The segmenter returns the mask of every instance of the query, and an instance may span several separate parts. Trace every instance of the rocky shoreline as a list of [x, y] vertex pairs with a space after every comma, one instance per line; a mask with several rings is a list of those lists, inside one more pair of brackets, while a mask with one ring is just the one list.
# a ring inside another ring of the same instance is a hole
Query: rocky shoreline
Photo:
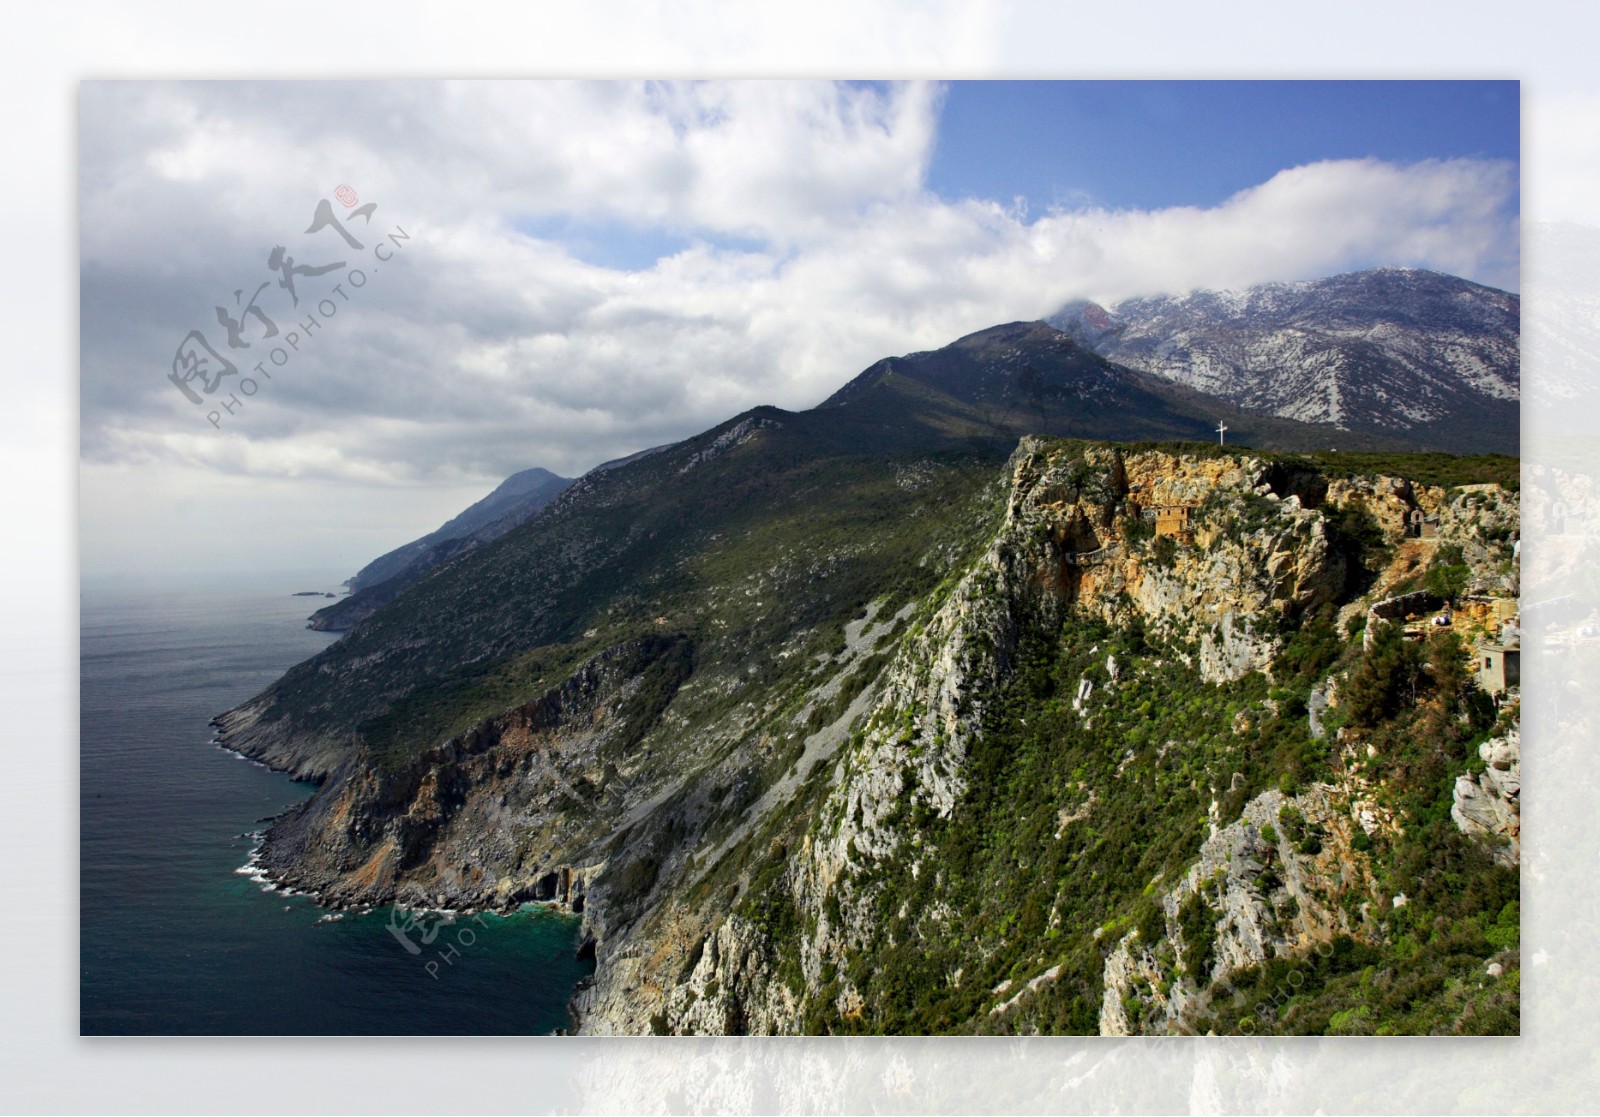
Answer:
[[[369, 756], [351, 756], [327, 771], [315, 755], [281, 747], [284, 742], [274, 735], [256, 736], [261, 726], [246, 707], [213, 718], [213, 745], [242, 759], [320, 789], [312, 797], [267, 820], [268, 825], [259, 832], [246, 867], [253, 879], [286, 895], [298, 895], [333, 913], [365, 913], [387, 905], [408, 913], [430, 913], [469, 917], [478, 914], [509, 915], [529, 904], [539, 904], [582, 919], [577, 958], [594, 959], [598, 946], [596, 923], [588, 906], [589, 882], [602, 866], [577, 867], [561, 866], [530, 873], [509, 888], [504, 878], [478, 873], [434, 883], [432, 887], [374, 870], [370, 859], [352, 873], [347, 862], [322, 856], [330, 805], [335, 816], [349, 803], [350, 781], [370, 766]], [[371, 805], [387, 810], [406, 789], [414, 795], [423, 781], [402, 774], [386, 786], [380, 783]], [[587, 985], [583, 982], [571, 992], [575, 1011], [576, 998]], [[431, 753], [424, 761], [436, 765], [442, 757]], [[404, 831], [421, 838], [421, 831]]]

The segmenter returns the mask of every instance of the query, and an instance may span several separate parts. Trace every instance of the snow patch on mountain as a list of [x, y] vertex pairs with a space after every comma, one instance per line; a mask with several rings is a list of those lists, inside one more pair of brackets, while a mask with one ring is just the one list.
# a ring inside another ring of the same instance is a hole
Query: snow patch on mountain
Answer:
[[1069, 304], [1047, 321], [1102, 357], [1221, 397], [1249, 410], [1346, 429], [1404, 433], [1425, 429], [1443, 448], [1515, 450], [1516, 404], [1520, 397], [1520, 296], [1453, 277], [1415, 269], [1388, 267], [1322, 279], [1125, 300], [1109, 308], [1083, 301]]

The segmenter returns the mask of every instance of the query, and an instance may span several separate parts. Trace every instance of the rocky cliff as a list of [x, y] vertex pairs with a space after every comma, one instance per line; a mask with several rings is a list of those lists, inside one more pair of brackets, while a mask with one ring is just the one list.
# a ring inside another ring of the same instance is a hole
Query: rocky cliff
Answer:
[[[1330, 480], [1254, 456], [1024, 442], [1009, 465], [1005, 512], [985, 552], [913, 609], [895, 655], [869, 690], [849, 742], [791, 811], [750, 836], [752, 847], [702, 867], [635, 925], [601, 947], [598, 981], [579, 1001], [588, 1031], [1049, 1030], [1082, 1025], [1092, 997], [1094, 1026], [1106, 1033], [1183, 1030], [1237, 999], [1237, 975], [1351, 942], [1379, 953], [1396, 935], [1392, 858], [1408, 823], [1399, 772], [1377, 750], [1398, 714], [1379, 724], [1336, 727], [1337, 741], [1303, 726], [1312, 683], [1337, 695], [1339, 674], [1362, 670], [1357, 641], [1313, 664], [1319, 679], [1301, 678], [1306, 630], [1390, 592], [1413, 568], [1394, 558], [1416, 508], [1441, 524], [1428, 545], [1465, 544], [1475, 579], [1492, 582], [1511, 553], [1508, 539], [1484, 539], [1483, 526], [1516, 522], [1515, 496], [1496, 488], [1450, 493], [1387, 476]], [[1159, 857], [1135, 860], [1156, 875], [1084, 886], [1120, 860], [1104, 854], [1118, 801], [1187, 782], [1169, 811], [1190, 814]], [[1020, 748], [1029, 716], [1051, 726], [1042, 747], [1081, 758], [1026, 818], [990, 780], [1015, 778], [985, 747]], [[961, 843], [1008, 843], [1025, 829], [1036, 848], [1088, 842], [1053, 866], [1017, 847], [999, 850], [998, 864], [1023, 882], [990, 880], [990, 891], [1018, 901], [994, 905], [961, 874], [975, 862]], [[1011, 684], [1046, 642], [1083, 632], [1053, 694], [1019, 705]], [[1173, 671], [1203, 681], [1189, 720], [1151, 713]], [[1275, 1003], [1228, 1017], [1248, 1031], [1274, 1026], [1280, 1017]], [[1458, 693], [1437, 693], [1407, 712], [1448, 710], [1459, 724]], [[1183, 508], [1181, 532], [1157, 535], [1148, 513]], [[1263, 771], [1259, 751], [1311, 755]], [[1350, 540], [1354, 518], [1371, 532], [1364, 544]]]
[[258, 864], [286, 885], [313, 893], [332, 907], [360, 907], [389, 902], [417, 908], [506, 909], [531, 900], [555, 900], [581, 911], [588, 880], [604, 866], [593, 861], [575, 867], [563, 863], [562, 854], [609, 834], [617, 820], [608, 810], [621, 800], [621, 765], [690, 672], [692, 649], [681, 639], [647, 639], [614, 647], [582, 664], [564, 682], [533, 701], [496, 716], [396, 767], [361, 749], [350, 754], [328, 776], [322, 792], [276, 821], [266, 835]]
[[1482, 770], [1457, 776], [1453, 791], [1452, 818], [1464, 832], [1483, 836], [1489, 840], [1495, 860], [1515, 866], [1520, 859], [1520, 732], [1514, 727], [1504, 735], [1482, 743], [1477, 752], [1484, 765]]

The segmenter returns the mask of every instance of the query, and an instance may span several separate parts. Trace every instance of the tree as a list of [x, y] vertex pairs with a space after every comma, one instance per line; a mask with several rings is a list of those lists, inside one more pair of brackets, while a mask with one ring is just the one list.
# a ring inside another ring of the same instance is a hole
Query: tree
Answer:
[[1170, 536], [1161, 536], [1155, 539], [1154, 548], [1154, 562], [1158, 567], [1169, 568], [1173, 565], [1177, 550], [1177, 542]]
[[1416, 700], [1418, 683], [1423, 678], [1423, 659], [1421, 647], [1405, 640], [1399, 626], [1392, 623], [1381, 623], [1375, 632], [1371, 647], [1340, 689], [1341, 703], [1349, 709], [1350, 725], [1370, 727], [1398, 712], [1403, 702]]
[[1427, 646], [1428, 670], [1437, 688], [1443, 693], [1453, 697], [1462, 694], [1470, 678], [1466, 665], [1466, 653], [1459, 637], [1452, 631], [1440, 631], [1430, 636]]
[[1447, 544], [1438, 548], [1424, 576], [1424, 587], [1428, 592], [1453, 603], [1465, 588], [1471, 576], [1471, 571], [1464, 561], [1461, 546], [1454, 544]]

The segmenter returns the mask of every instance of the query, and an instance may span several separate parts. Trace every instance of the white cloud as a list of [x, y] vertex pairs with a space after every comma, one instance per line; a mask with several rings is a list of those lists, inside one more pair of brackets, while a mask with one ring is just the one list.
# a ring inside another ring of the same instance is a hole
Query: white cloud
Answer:
[[[1513, 167], [1458, 159], [1399, 166], [1366, 159], [1294, 166], [1214, 207], [1144, 211], [1062, 207], [1036, 215], [1010, 201], [943, 201], [924, 187], [943, 91], [925, 83], [876, 88], [783, 82], [675, 84], [476, 83], [87, 86], [83, 94], [83, 453], [88, 460], [256, 478], [321, 478], [360, 486], [483, 483], [535, 464], [572, 475], [610, 457], [690, 434], [756, 403], [809, 407], [880, 356], [934, 347], [996, 322], [1042, 317], [1064, 301], [1308, 277], [1379, 263], [1414, 264], [1514, 287], [1517, 262]], [[300, 243], [314, 202], [343, 181], [377, 204], [373, 233], [401, 224], [412, 236], [397, 260], [219, 430], [167, 383], [164, 372], [187, 329], [212, 323], [212, 306], [261, 281], [270, 245]], [[638, 234], [669, 246], [654, 264], [634, 270], [598, 266], [563, 240], [563, 227], [606, 242]]]

